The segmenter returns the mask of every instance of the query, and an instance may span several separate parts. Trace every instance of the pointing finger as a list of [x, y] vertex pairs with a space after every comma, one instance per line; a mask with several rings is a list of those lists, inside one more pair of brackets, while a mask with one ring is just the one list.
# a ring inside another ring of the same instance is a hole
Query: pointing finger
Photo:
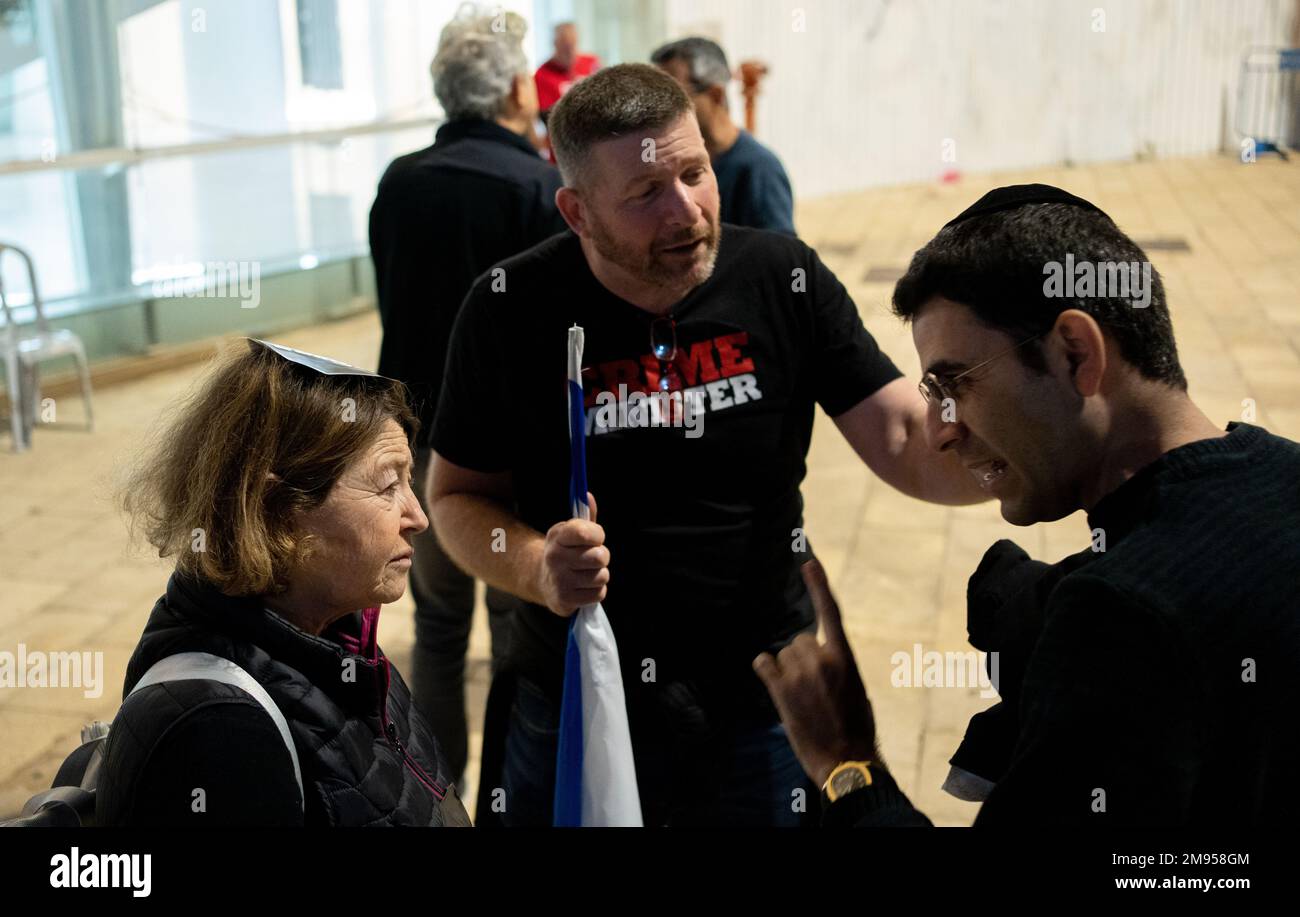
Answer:
[[831, 592], [825, 572], [819, 561], [813, 558], [802, 565], [801, 572], [810, 594], [820, 627], [825, 635], [828, 644], [843, 646], [847, 643], [843, 630], [840, 610]]

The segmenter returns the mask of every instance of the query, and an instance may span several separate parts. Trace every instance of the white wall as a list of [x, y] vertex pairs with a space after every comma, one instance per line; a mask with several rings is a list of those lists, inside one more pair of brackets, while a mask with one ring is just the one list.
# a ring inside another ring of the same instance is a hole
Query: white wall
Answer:
[[[667, 38], [701, 33], [721, 42], [733, 64], [755, 57], [771, 67], [757, 110], [758, 136], [783, 158], [798, 196], [805, 198], [883, 184], [934, 179], [950, 169], [978, 172], [1053, 164], [1206, 153], [1237, 146], [1232, 127], [1241, 57], [1254, 44], [1294, 45], [1297, 0], [792, 0], [666, 0]], [[953, 140], [955, 163], [943, 159], [944, 139]], [[743, 110], [737, 93], [732, 105], [738, 121]], [[800, 10], [806, 30], [796, 31]]]

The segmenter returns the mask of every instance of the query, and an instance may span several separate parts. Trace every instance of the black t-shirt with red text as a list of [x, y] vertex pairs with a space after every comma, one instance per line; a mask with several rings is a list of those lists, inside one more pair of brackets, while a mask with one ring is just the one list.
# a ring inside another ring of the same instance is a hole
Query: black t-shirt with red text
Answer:
[[[729, 718], [750, 711], [772, 712], [750, 663], [760, 651], [778, 648], [813, 625], [812, 607], [797, 568], [806, 555], [800, 491], [817, 403], [832, 417], [848, 410], [901, 374], [866, 330], [847, 291], [808, 246], [793, 237], [724, 224], [713, 276], [671, 309], [678, 349], [670, 365], [659, 362], [652, 349], [653, 315], [612, 294], [594, 278], [575, 234], [567, 231], [499, 264], [474, 283], [455, 324], [432, 440], [433, 449], [452, 463], [482, 472], [511, 472], [518, 517], [541, 533], [570, 516], [566, 363], [568, 327], [584, 328], [583, 379], [586, 405], [588, 482], [611, 555], [609, 592], [603, 604], [617, 638], [634, 735], [638, 709], [661, 686], [682, 682]], [[559, 699], [568, 622], [540, 606], [524, 604], [515, 627], [509, 655], [519, 672]], [[669, 376], [673, 391], [659, 395], [661, 377]], [[492, 542], [493, 532], [459, 534]]]

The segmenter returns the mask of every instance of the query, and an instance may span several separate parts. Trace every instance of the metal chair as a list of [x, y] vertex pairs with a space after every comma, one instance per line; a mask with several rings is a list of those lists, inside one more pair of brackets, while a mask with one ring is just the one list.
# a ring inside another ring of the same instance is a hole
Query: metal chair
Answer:
[[[5, 332], [0, 352], [0, 359], [4, 360], [6, 384], [10, 402], [10, 419], [15, 451], [22, 451], [30, 446], [32, 431], [37, 421], [40, 404], [39, 365], [43, 362], [65, 356], [73, 357], [79, 374], [88, 430], [93, 430], [93, 408], [89, 368], [84, 346], [78, 335], [68, 329], [50, 329], [44, 315], [32, 259], [24, 250], [13, 245], [0, 243], [0, 305], [5, 319]], [[12, 251], [26, 263], [35, 321], [26, 329], [18, 329], [6, 297], [3, 276], [4, 255]]]

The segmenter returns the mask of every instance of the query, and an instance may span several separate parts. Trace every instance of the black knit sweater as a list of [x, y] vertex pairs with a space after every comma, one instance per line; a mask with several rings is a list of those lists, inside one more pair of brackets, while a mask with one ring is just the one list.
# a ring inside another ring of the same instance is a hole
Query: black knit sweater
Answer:
[[[1078, 554], [1049, 571], [1059, 577], [1047, 594], [1020, 684], [1008, 687], [1018, 699], [1015, 743], [1006, 767], [976, 818], [977, 827], [1034, 824], [1180, 826], [1293, 824], [1300, 813], [1295, 781], [1300, 761], [1300, 445], [1247, 424], [1229, 424], [1229, 436], [1192, 443], [1166, 453], [1102, 499], [1088, 516], [1090, 528], [1104, 530], [1106, 550], [1081, 563]], [[824, 817], [827, 824], [929, 824], [887, 777], [834, 803]]]

